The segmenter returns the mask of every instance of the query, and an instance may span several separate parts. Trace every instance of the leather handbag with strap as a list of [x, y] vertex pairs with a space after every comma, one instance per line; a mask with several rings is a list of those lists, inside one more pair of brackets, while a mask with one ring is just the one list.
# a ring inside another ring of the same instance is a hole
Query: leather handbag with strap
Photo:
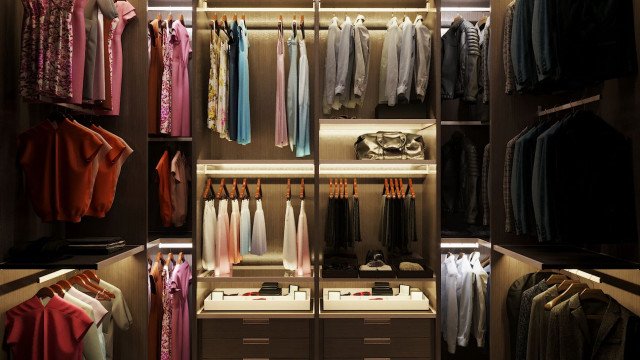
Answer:
[[417, 160], [425, 160], [425, 145], [422, 136], [416, 134], [397, 132], [387, 132], [381, 131], [379, 132], [360, 135], [354, 145], [355, 153], [358, 160], [368, 159], [369, 160], [404, 160], [408, 159]]

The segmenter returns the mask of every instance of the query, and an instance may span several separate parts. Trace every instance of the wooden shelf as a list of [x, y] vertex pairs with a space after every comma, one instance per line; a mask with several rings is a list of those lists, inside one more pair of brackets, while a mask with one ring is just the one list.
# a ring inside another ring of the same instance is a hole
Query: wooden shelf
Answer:
[[315, 317], [314, 306], [314, 302], [311, 300], [311, 309], [307, 311], [272, 311], [268, 312], [264, 311], [205, 311], [203, 307], [198, 310], [196, 316], [197, 319], [218, 319], [239, 318], [243, 319], [260, 318], [269, 318], [273, 319], [280, 318], [303, 318], [312, 319]]
[[494, 245], [493, 248], [497, 252], [511, 257], [540, 269], [640, 269], [640, 264], [623, 260], [577, 247], [561, 245]]
[[313, 177], [315, 169], [313, 160], [238, 160], [234, 161], [222, 160], [199, 160], [197, 166], [197, 174], [217, 176], [229, 176], [242, 177], [259, 176], [280, 177]]
[[338, 135], [353, 136], [357, 136], [366, 133], [371, 133], [379, 131], [398, 131], [408, 133], [415, 133], [426, 129], [436, 124], [436, 119], [320, 119], [320, 136], [334, 136]]
[[126, 245], [122, 250], [106, 255], [73, 255], [67, 258], [57, 261], [36, 263], [4, 262], [0, 263], [0, 269], [76, 269], [81, 270], [88, 269], [99, 270], [143, 251], [144, 251], [144, 245]]
[[192, 137], [149, 137], [148, 140], [150, 142], [190, 142], [192, 141]]
[[334, 177], [347, 177], [356, 176], [362, 178], [368, 177], [370, 178], [393, 177], [414, 177], [419, 178], [431, 174], [436, 174], [436, 160], [334, 160], [321, 160], [319, 167], [319, 174], [321, 178]]
[[265, 282], [269, 281], [284, 282], [314, 282], [314, 275], [300, 277], [294, 276], [286, 276], [291, 271], [286, 271], [283, 266], [269, 265], [265, 265], [263, 266], [234, 266], [232, 276], [213, 276], [213, 271], [205, 271], [197, 276], [197, 282], [213, 282], [217, 283], [222, 282]]
[[441, 121], [440, 125], [445, 126], [485, 126], [489, 127], [490, 123], [483, 123], [479, 121]]

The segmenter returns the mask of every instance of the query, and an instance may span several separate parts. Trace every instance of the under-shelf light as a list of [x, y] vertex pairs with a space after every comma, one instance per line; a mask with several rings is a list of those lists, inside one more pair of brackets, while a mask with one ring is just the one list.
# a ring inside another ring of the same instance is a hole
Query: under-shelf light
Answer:
[[38, 283], [43, 283], [56, 278], [64, 275], [74, 271], [74, 269], [61, 269], [42, 276], [38, 278]]
[[191, 249], [192, 247], [192, 243], [186, 243], [188, 242], [180, 243], [162, 243], [162, 242], [157, 245], [161, 249], [167, 248], [172, 249], [176, 249], [180, 248], [185, 249]]
[[184, 6], [149, 6], [148, 8], [147, 6], [147, 11], [192, 11], [193, 9], [192, 7]]
[[341, 136], [357, 136], [368, 133], [374, 133], [380, 131], [394, 131], [408, 133], [415, 133], [424, 131], [433, 126], [435, 122], [422, 121], [413, 123], [407, 122], [377, 120], [373, 120], [370, 122], [342, 122], [330, 120], [321, 120], [319, 133], [321, 137]]
[[353, 175], [366, 176], [370, 175], [395, 176], [418, 176], [431, 174], [435, 173], [436, 165], [423, 162], [405, 162], [401, 161], [390, 163], [383, 161], [361, 160], [363, 161], [357, 161], [341, 163], [340, 162], [320, 164], [319, 171], [320, 175], [324, 176], [347, 175]]
[[580, 270], [576, 269], [563, 269], [566, 271], [573, 274], [583, 278], [597, 283], [601, 283], [601, 281], [600, 277], [596, 276]]
[[441, 7], [441, 12], [489, 12], [491, 11], [491, 7]]
[[309, 13], [315, 12], [314, 7], [302, 8], [294, 8], [272, 7], [236, 7], [232, 8], [228, 7], [199, 7], [195, 10], [198, 12], [218, 12], [223, 13], [227, 12], [231, 13], [246, 12], [275, 12], [279, 13], [288, 12], [300, 13], [311, 12]]
[[441, 243], [440, 246], [442, 248], [451, 248], [462, 249], [464, 248], [475, 249], [479, 248], [479, 244], [477, 242], [475, 243], [466, 243], [460, 242], [458, 243]]
[[204, 164], [197, 164], [197, 174], [220, 175], [230, 175], [232, 176], [249, 175], [314, 175], [314, 165], [312, 162], [292, 163], [279, 163], [276, 161], [272, 163], [226, 163]]

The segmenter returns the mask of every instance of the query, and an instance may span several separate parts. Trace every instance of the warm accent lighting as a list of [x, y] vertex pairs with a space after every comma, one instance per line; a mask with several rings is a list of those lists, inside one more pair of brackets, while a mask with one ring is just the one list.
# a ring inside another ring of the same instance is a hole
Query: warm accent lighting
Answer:
[[43, 283], [61, 276], [74, 271], [74, 269], [62, 269], [50, 273], [46, 275], [39, 277], [37, 282], [39, 283]]

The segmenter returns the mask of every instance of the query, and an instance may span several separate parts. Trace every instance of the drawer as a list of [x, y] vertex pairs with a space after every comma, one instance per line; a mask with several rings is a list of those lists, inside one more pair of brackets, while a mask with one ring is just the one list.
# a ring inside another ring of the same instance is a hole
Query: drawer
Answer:
[[294, 339], [272, 338], [267, 337], [263, 338], [220, 339], [202, 339], [200, 358], [205, 359], [224, 359], [232, 357], [234, 358], [245, 359], [249, 358], [256, 359], [278, 358], [279, 359], [308, 359], [310, 355], [309, 339]]
[[423, 319], [371, 318], [361, 319], [354, 318], [352, 319], [323, 319], [324, 331], [324, 338], [359, 338], [370, 337], [379, 338], [388, 337], [393, 338], [398, 337], [427, 338], [433, 336], [433, 329], [436, 322], [432, 319]]
[[342, 359], [349, 358], [410, 358], [432, 358], [434, 346], [432, 338], [391, 338], [387, 337], [385, 338], [335, 339], [325, 339], [324, 344], [324, 358], [331, 358]]
[[254, 338], [309, 338], [310, 330], [310, 320], [304, 319], [263, 319], [228, 319], [200, 320], [201, 324], [201, 329], [200, 333], [202, 339], [231, 339]]

